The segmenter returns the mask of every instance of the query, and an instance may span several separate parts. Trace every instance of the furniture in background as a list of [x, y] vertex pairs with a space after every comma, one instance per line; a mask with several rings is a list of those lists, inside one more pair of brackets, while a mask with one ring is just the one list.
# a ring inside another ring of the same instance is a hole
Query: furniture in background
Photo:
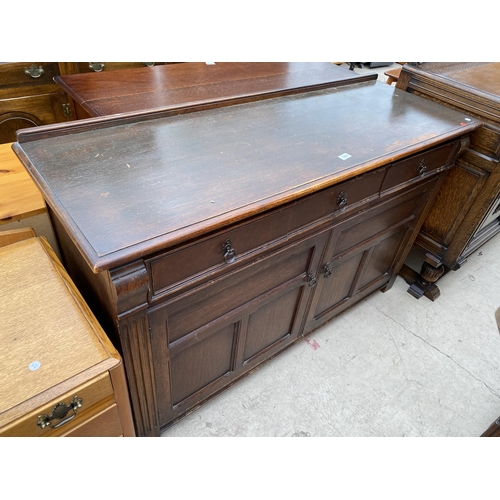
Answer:
[[386, 83], [389, 85], [393, 85], [391, 84], [396, 83], [399, 77], [401, 72], [401, 68], [393, 68], [395, 69], [388, 70], [384, 72], [384, 74], [387, 78]]
[[37, 234], [46, 238], [56, 254], [60, 257], [59, 250], [45, 204], [40, 192], [25, 168], [12, 149], [12, 143], [0, 144], [0, 230], [4, 231], [22, 228], [33, 228]]
[[36, 238], [33, 230], [24, 228], [0, 233], [0, 355], [0, 437], [70, 436], [74, 437], [135, 436], [124, 370], [119, 354], [110, 342], [44, 237]]
[[150, 110], [207, 108], [215, 105], [219, 106], [324, 88], [377, 79], [377, 73], [360, 75], [331, 63], [272, 63], [187, 63], [146, 68], [127, 69], [108, 73], [60, 75], [54, 79], [67, 93], [74, 106], [77, 118], [84, 118]]
[[468, 143], [468, 135], [481, 125], [474, 119], [462, 126], [462, 114], [403, 92], [395, 99], [393, 87], [370, 81], [178, 115], [176, 109], [146, 114], [123, 114], [22, 131], [14, 148], [44, 195], [60, 246], [66, 268], [124, 358], [137, 436], [158, 436], [162, 430], [287, 347], [375, 291], [389, 289], [405, 259], [447, 169]]
[[420, 275], [414, 269], [406, 268], [403, 276], [411, 285], [409, 292], [418, 298], [424, 294], [433, 301], [440, 294], [436, 283], [445, 272], [459, 269], [471, 254], [500, 231], [500, 63], [423, 63], [407, 64], [403, 67], [396, 88], [462, 112], [465, 125], [469, 116], [483, 121], [483, 126], [472, 134], [470, 146], [458, 160], [455, 167], [449, 171], [432, 208], [416, 240], [416, 246], [424, 252], [424, 261]]
[[92, 71], [103, 71], [156, 64], [154, 63], [84, 63], [66, 62], [27, 62], [7, 63], [0, 63], [0, 144], [16, 141], [16, 131], [25, 128], [48, 124], [64, 122], [76, 118], [71, 103], [66, 94], [54, 81], [55, 76]]

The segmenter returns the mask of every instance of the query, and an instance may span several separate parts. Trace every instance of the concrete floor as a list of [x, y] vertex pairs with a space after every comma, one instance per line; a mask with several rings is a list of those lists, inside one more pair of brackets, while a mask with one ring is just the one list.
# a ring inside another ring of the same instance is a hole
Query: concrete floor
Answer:
[[424, 297], [418, 300], [407, 293], [407, 284], [399, 276], [392, 289], [385, 293], [377, 292], [265, 364], [259, 369], [165, 431], [163, 437], [246, 436], [347, 436], [351, 437], [386, 436], [480, 436], [500, 414], [500, 336], [495, 319], [495, 312], [500, 306], [500, 236], [496, 236], [476, 252], [460, 270], [448, 273], [440, 281], [441, 296], [434, 303]]

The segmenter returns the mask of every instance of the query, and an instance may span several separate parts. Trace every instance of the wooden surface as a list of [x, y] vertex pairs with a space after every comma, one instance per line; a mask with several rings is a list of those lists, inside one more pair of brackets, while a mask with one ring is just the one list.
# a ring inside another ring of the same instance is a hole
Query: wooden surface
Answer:
[[345, 85], [352, 82], [373, 80], [377, 78], [376, 72], [370, 75], [359, 75], [344, 68], [340, 68], [331, 63], [235, 63], [208, 64], [202, 63], [188, 63], [122, 70], [107, 72], [57, 76], [55, 79], [74, 101], [80, 118], [100, 116], [151, 109], [167, 109], [205, 105], [212, 103], [232, 102], [287, 94], [300, 91]]
[[[6, 426], [16, 426], [28, 414], [35, 412], [68, 391], [73, 391], [95, 377], [109, 376], [108, 372], [119, 366], [121, 358], [105, 334], [48, 244], [41, 238], [30, 238], [0, 248], [0, 276], [2, 283], [0, 294], [0, 376], [2, 380], [0, 387], [0, 430], [2, 434]], [[31, 419], [29, 425], [38, 432], [36, 420]], [[95, 399], [99, 397], [100, 391], [95, 389]], [[114, 391], [108, 381], [110, 395]], [[33, 369], [33, 362], [38, 366]]]
[[[14, 149], [31, 169], [36, 182], [57, 214], [70, 228], [89, 264], [96, 272], [200, 235], [310, 193], [425, 148], [430, 144], [452, 138], [478, 127], [475, 119], [461, 125], [462, 115], [402, 92], [395, 93], [388, 85], [368, 82], [335, 89], [325, 90], [177, 116], [145, 120], [129, 123], [127, 119], [75, 122], [58, 134], [60, 127], [36, 129], [21, 135]], [[345, 160], [338, 158], [343, 154], [351, 155]], [[43, 141], [34, 140], [47, 136]]]
[[6, 246], [26, 239], [36, 237], [36, 232], [31, 228], [23, 228], [19, 229], [3, 231], [0, 231], [0, 247]]
[[41, 194], [37, 187], [23, 165], [13, 151], [11, 142], [6, 144], [0, 144], [0, 224], [9, 222], [15, 219], [20, 219], [46, 212], [46, 207]]

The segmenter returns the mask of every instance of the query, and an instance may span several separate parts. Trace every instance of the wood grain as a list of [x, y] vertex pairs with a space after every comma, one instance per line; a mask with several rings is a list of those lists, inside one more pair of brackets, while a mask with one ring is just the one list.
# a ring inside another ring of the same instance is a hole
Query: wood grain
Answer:
[[[462, 126], [456, 113], [403, 92], [396, 93], [390, 86], [369, 82], [349, 86], [153, 120], [146, 120], [127, 125], [111, 127], [113, 120], [107, 120], [107, 128], [92, 130], [90, 119], [83, 131], [77, 122], [66, 129], [78, 128], [75, 134], [61, 135], [38, 142], [32, 132], [29, 142], [21, 142], [14, 147], [24, 163], [36, 165], [33, 175], [49, 203], [62, 221], [71, 226], [78, 246], [95, 272], [152, 252], [261, 212], [373, 169], [382, 164], [422, 150], [437, 140], [444, 141], [476, 128], [479, 124], [473, 120]], [[346, 160], [338, 158], [345, 153], [351, 156]], [[399, 111], [392, 112], [396, 101]]]
[[203, 63], [188, 63], [129, 69], [110, 72], [92, 73], [59, 76], [54, 78], [75, 102], [79, 118], [102, 116], [153, 109], [167, 109], [181, 106], [197, 106], [212, 103], [230, 103], [288, 94], [300, 91], [345, 85], [352, 82], [375, 80], [376, 74], [361, 75], [330, 63], [271, 62], [255, 63], [222, 62], [211, 65]]
[[16, 219], [20, 219], [46, 212], [46, 207], [44, 201], [40, 192], [23, 165], [19, 160], [12, 149], [12, 143], [0, 144], [0, 224], [9, 222]]

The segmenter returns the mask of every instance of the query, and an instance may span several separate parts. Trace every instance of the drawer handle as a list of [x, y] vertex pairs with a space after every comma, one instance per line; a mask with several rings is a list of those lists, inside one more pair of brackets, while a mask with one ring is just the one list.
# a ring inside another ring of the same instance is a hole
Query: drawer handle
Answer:
[[332, 273], [330, 266], [330, 263], [326, 263], [323, 268], [323, 274], [325, 279], [330, 277]]
[[236, 257], [236, 253], [234, 249], [230, 240], [231, 239], [228, 239], [224, 242], [223, 247], [223, 258], [225, 263], [232, 263], [234, 262]]
[[95, 72], [100, 72], [105, 68], [105, 64], [101, 62], [89, 62], [89, 69], [91, 69]]
[[307, 282], [309, 286], [310, 287], [312, 288], [316, 286], [317, 282], [317, 281], [312, 272], [309, 272], [307, 276]]
[[337, 207], [338, 205], [339, 209], [344, 210], [347, 204], [347, 199], [346, 195], [344, 191], [341, 191], [337, 199]]
[[38, 67], [33, 64], [28, 68], [24, 68], [24, 72], [25, 74], [30, 76], [35, 79], [40, 77], [40, 76], [44, 74], [44, 70], [42, 66], [38, 66]]
[[425, 159], [421, 160], [421, 161], [417, 170], [419, 175], [421, 176], [426, 172], [427, 168], [425, 164]]
[[499, 204], [492, 213], [493, 214], [495, 214], [500, 211], [500, 202]]
[[[38, 416], [37, 425], [43, 429], [47, 427], [55, 429], [65, 424], [73, 419], [76, 415], [78, 409], [82, 407], [83, 403], [83, 399], [75, 395], [68, 406], [62, 402], [55, 405], [50, 415], [43, 414]], [[54, 425], [51, 421], [54, 419], [61, 420]], [[72, 410], [74, 412], [67, 418], [64, 417]]]

